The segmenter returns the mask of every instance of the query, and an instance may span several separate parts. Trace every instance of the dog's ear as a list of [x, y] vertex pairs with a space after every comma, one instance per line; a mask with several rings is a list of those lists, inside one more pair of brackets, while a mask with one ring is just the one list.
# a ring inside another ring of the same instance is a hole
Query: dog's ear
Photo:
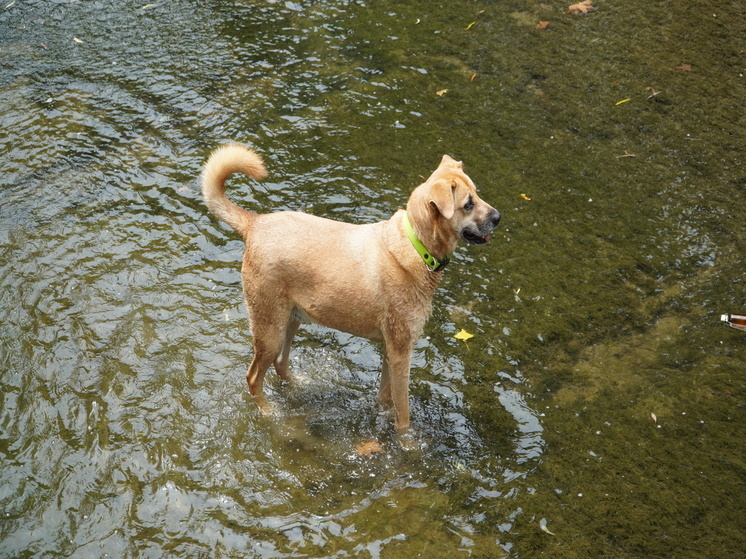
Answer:
[[463, 170], [463, 163], [454, 159], [447, 154], [443, 156], [440, 165], [442, 167], [447, 167], [454, 168], [459, 170]]
[[440, 179], [431, 184], [429, 195], [430, 198], [429, 202], [430, 206], [434, 208], [446, 219], [451, 219], [455, 212], [455, 208], [454, 189], [451, 181], [444, 179]]

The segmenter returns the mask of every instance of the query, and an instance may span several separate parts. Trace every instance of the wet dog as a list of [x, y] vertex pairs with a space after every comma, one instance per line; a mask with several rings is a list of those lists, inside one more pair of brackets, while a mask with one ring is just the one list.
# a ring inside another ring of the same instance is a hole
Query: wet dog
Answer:
[[411, 193], [405, 209], [397, 211], [389, 220], [373, 224], [355, 225], [296, 212], [257, 213], [237, 207], [225, 195], [224, 184], [229, 175], [238, 171], [258, 180], [267, 176], [261, 157], [256, 152], [239, 144], [227, 144], [215, 150], [208, 159], [201, 176], [203, 196], [210, 211], [241, 235], [246, 245], [242, 269], [242, 283], [253, 336], [254, 356], [246, 374], [249, 389], [262, 410], [269, 409], [263, 394], [263, 378], [271, 364], [282, 379], [290, 380], [288, 365], [290, 346], [301, 322], [313, 322], [383, 343], [382, 372], [378, 400], [384, 406], [393, 400], [396, 428], [402, 434], [411, 426], [408, 390], [411, 354], [431, 311], [431, 299], [450, 255], [460, 240], [470, 244], [484, 244], [500, 220], [500, 213], [478, 197], [474, 184], [464, 172], [462, 164], [445, 154], [435, 172]]

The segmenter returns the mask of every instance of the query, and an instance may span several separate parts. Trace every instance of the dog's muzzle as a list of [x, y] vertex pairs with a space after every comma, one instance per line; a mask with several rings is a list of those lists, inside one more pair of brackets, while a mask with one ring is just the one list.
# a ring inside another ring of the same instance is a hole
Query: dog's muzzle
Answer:
[[461, 232], [461, 236], [467, 243], [475, 245], [484, 244], [490, 240], [490, 235], [494, 230], [500, 221], [501, 217], [500, 213], [496, 210], [492, 209], [485, 220], [479, 224], [477, 228], [471, 227], [464, 228]]

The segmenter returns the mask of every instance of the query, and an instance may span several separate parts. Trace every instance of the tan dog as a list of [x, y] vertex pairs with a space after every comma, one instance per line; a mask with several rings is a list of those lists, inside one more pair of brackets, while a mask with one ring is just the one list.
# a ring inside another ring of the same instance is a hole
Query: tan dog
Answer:
[[230, 202], [224, 192], [224, 182], [231, 173], [241, 172], [258, 180], [267, 176], [260, 155], [240, 144], [229, 144], [214, 150], [202, 172], [202, 191], [208, 208], [241, 235], [246, 245], [242, 269], [242, 282], [253, 335], [254, 356], [246, 375], [250, 391], [262, 409], [268, 408], [263, 393], [263, 378], [271, 364], [281, 378], [289, 381], [288, 362], [291, 343], [301, 323], [311, 321], [384, 344], [381, 381], [378, 399], [382, 405], [393, 399], [397, 430], [404, 433], [410, 426], [408, 388], [411, 354], [431, 311], [431, 299], [442, 275], [442, 269], [460, 238], [471, 244], [485, 244], [500, 219], [500, 214], [477, 196], [475, 185], [464, 172], [462, 164], [445, 155], [436, 171], [412, 192], [405, 211], [400, 209], [388, 221], [372, 224], [354, 225], [296, 212], [260, 214], [242, 209]]

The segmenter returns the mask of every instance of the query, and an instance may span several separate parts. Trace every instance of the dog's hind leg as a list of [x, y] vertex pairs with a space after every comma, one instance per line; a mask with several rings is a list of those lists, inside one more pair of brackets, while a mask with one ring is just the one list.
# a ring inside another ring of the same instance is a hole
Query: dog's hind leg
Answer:
[[263, 394], [263, 384], [266, 371], [279, 357], [283, 349], [283, 344], [286, 337], [286, 326], [289, 322], [289, 313], [281, 318], [273, 318], [269, 320], [260, 320], [260, 316], [270, 316], [269, 313], [262, 313], [250, 312], [251, 319], [254, 319], [252, 323], [252, 330], [254, 334], [254, 356], [246, 374], [247, 381], [250, 392], [263, 412], [269, 411], [269, 406]]
[[284, 381], [289, 382], [291, 381], [291, 377], [289, 373], [289, 355], [292, 342], [301, 323], [300, 319], [292, 315], [286, 327], [284, 339], [281, 351], [274, 361], [274, 367], [276, 372]]
[[250, 393], [255, 398], [258, 405], [263, 412], [269, 412], [269, 406], [263, 392], [263, 383], [265, 374], [274, 359], [274, 354], [263, 349], [256, 342], [254, 345], [254, 357], [246, 373], [246, 377]]
[[386, 356], [386, 352], [384, 347], [382, 358], [382, 365], [380, 385], [378, 395], [378, 403], [382, 406], [386, 406], [390, 404], [392, 398], [391, 389], [388, 361]]

